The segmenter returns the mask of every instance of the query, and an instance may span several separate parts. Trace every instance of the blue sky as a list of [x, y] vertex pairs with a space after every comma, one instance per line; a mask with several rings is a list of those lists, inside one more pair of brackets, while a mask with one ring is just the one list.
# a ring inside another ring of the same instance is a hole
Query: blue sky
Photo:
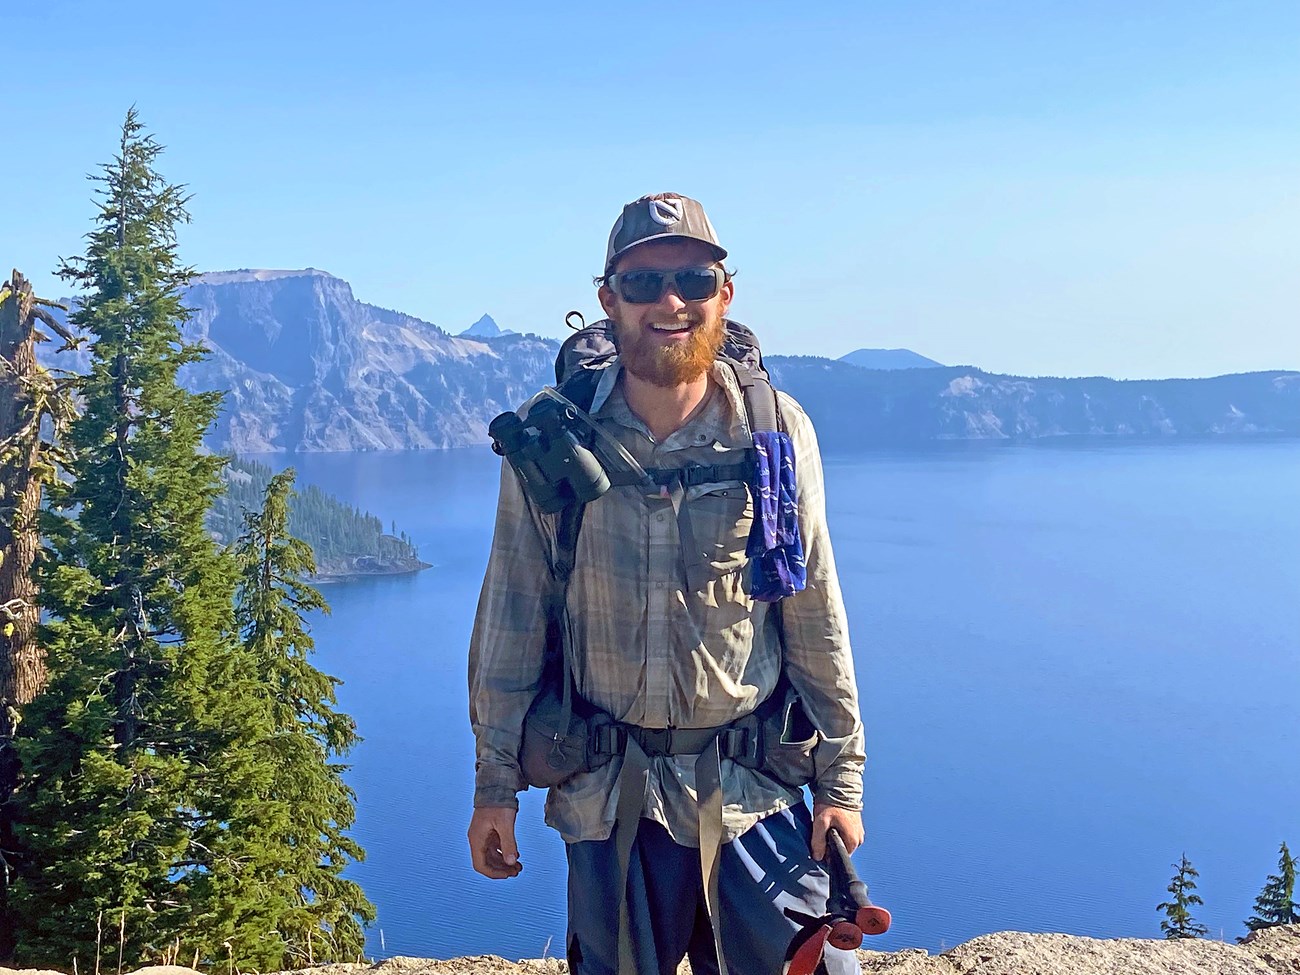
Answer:
[[739, 272], [734, 316], [756, 328], [770, 352], [838, 356], [859, 347], [907, 347], [941, 361], [1029, 375], [1193, 376], [1300, 365], [1300, 2], [1048, 2], [742, 3], [416, 4], [394, 0], [201, 4], [47, 0], [6, 10], [6, 60], [0, 90], [8, 122], [0, 178], [9, 198], [0, 218], [0, 260], [34, 277], [42, 294], [67, 293], [51, 273], [59, 257], [78, 253], [93, 211], [85, 175], [112, 155], [123, 114], [132, 103], [167, 150], [160, 168], [194, 193], [181, 256], [201, 269], [318, 266], [350, 281], [359, 299], [407, 311], [457, 332], [488, 311], [505, 327], [560, 336], [566, 310], [597, 311], [590, 277], [599, 271], [607, 230], [624, 202], [647, 191], [674, 190], [703, 200]]

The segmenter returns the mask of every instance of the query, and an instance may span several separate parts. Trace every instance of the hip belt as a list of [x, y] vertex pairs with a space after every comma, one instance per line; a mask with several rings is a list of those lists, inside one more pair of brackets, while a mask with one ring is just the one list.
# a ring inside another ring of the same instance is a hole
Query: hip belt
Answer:
[[756, 768], [760, 758], [760, 737], [751, 716], [747, 715], [725, 725], [694, 729], [672, 728], [649, 728], [618, 722], [597, 722], [590, 730], [589, 747], [594, 755], [603, 758], [625, 754], [629, 740], [633, 740], [648, 757], [669, 757], [704, 753], [716, 739], [720, 756]]

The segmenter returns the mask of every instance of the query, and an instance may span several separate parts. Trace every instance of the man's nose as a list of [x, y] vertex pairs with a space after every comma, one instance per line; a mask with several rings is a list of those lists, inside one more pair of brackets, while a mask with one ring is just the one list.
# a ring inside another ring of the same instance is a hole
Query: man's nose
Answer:
[[686, 307], [686, 303], [677, 292], [675, 283], [670, 278], [665, 284], [664, 289], [656, 305], [661, 308], [665, 308], [674, 312], [680, 311]]

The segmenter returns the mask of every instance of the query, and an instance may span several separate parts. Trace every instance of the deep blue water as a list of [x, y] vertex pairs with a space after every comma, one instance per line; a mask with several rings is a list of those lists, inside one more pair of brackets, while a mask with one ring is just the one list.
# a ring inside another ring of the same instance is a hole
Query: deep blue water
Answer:
[[[867, 947], [939, 949], [994, 930], [1062, 931], [1086, 935], [1159, 937], [1157, 905], [1184, 850], [1201, 873], [1199, 917], [1215, 936], [1236, 937], [1284, 841], [1300, 845], [1300, 441], [1166, 445], [962, 446], [826, 459], [829, 517], [850, 618], [868, 738], [867, 844], [855, 858], [877, 901], [894, 911], [895, 928]], [[485, 450], [266, 458], [409, 531], [433, 568], [416, 576], [328, 586], [333, 615], [314, 621], [320, 666], [343, 679], [341, 703], [357, 720], [366, 741], [352, 754], [350, 780], [359, 796], [356, 834], [370, 856], [352, 871], [380, 909], [370, 946], [376, 956], [494, 953], [516, 958], [563, 953], [563, 843], [541, 824], [541, 796], [526, 794], [519, 818], [523, 876], [498, 883], [473, 875], [465, 847], [472, 781], [472, 741], [467, 724], [465, 652], [490, 536], [497, 477], [496, 458]]]

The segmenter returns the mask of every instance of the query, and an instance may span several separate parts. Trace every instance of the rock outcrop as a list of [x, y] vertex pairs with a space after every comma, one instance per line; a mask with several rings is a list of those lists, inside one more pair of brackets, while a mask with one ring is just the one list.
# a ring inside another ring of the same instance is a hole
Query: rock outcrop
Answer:
[[1240, 945], [1200, 939], [1176, 940], [1112, 939], [1103, 940], [1060, 934], [1031, 934], [1005, 932], [980, 936], [935, 957], [918, 950], [890, 953], [860, 952], [864, 973], [889, 973], [893, 975], [1295, 975], [1300, 972], [1300, 925], [1257, 932]]
[[[983, 935], [934, 957], [919, 948], [892, 952], [859, 951], [863, 973], [898, 975], [1300, 975], [1300, 924], [1256, 931], [1241, 945], [1208, 940], [1097, 939], [1061, 934], [1032, 934], [1005, 932]], [[492, 955], [444, 960], [394, 957], [372, 965], [334, 965], [298, 970], [284, 975], [482, 975], [556, 975], [569, 972], [565, 961], [554, 959], [512, 961]], [[133, 975], [199, 975], [191, 970], [166, 965], [142, 969]], [[0, 968], [0, 975], [58, 975], [54, 973]], [[689, 974], [689, 966], [683, 966], [682, 975]]]

